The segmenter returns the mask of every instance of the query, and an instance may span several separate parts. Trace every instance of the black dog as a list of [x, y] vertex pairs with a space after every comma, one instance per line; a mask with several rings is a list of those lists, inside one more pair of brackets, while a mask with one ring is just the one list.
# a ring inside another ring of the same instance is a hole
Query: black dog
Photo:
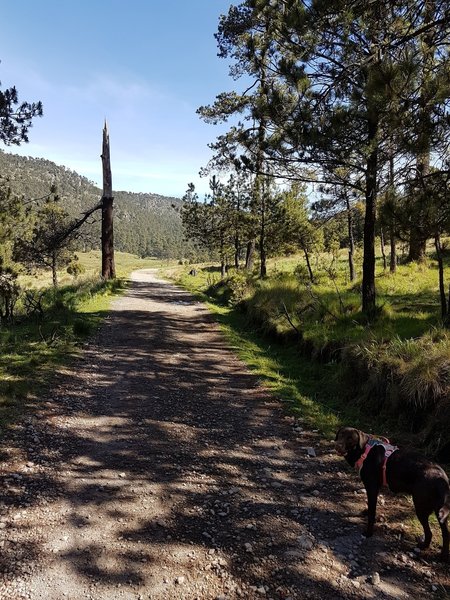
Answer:
[[449, 562], [449, 534], [447, 522], [450, 511], [450, 490], [449, 479], [442, 468], [419, 454], [391, 446], [387, 440], [373, 437], [359, 430], [349, 427], [342, 427], [337, 432], [335, 442], [336, 451], [345, 458], [350, 465], [358, 469], [367, 494], [368, 506], [368, 522], [366, 536], [371, 537], [375, 521], [377, 497], [382, 485], [387, 485], [392, 492], [411, 494], [417, 516], [424, 530], [424, 539], [418, 546], [423, 549], [428, 548], [431, 542], [432, 535], [428, 520], [431, 513], [435, 513], [440, 525], [443, 543], [441, 557], [444, 562]]

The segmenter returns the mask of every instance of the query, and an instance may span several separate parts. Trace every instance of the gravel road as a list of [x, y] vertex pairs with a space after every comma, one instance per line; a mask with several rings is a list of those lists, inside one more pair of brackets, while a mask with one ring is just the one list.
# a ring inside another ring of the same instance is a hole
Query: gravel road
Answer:
[[415, 551], [410, 500], [382, 497], [377, 534], [368, 541], [361, 536], [365, 498], [358, 479], [333, 452], [332, 443], [287, 414], [282, 407], [235, 356], [206, 308], [174, 285], [158, 278], [156, 270], [135, 271], [127, 294], [115, 300], [102, 328], [69, 368], [55, 375], [54, 387], [45, 399], [38, 399], [2, 441], [0, 473], [0, 600], [219, 599], [408, 599], [450, 597], [449, 568], [436, 562], [437, 546], [424, 556]]

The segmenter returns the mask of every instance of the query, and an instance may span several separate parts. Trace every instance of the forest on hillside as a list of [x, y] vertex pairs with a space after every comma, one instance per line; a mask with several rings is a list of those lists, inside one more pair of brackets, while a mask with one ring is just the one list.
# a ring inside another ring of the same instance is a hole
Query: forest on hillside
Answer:
[[[175, 259], [190, 259], [199, 257], [192, 243], [186, 242], [179, 213], [182, 203], [180, 199], [148, 193], [135, 193], [118, 191], [114, 193], [115, 215], [115, 246], [117, 250], [134, 254], [143, 257], [150, 256]], [[94, 183], [72, 170], [42, 158], [25, 157], [0, 151], [0, 184], [4, 190], [11, 190], [12, 194], [32, 205], [33, 199], [37, 205], [40, 199], [46, 198], [53, 188], [58, 197], [60, 206], [64, 209], [68, 221], [77, 218], [99, 202], [102, 192]], [[99, 214], [84, 225], [81, 236], [74, 241], [72, 246], [75, 251], [97, 249], [100, 243], [100, 227]]]

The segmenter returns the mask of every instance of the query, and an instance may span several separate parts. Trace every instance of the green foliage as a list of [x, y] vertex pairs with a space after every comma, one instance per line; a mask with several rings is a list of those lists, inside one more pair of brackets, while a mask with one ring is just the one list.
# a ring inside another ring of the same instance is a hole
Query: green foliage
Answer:
[[209, 252], [209, 256], [218, 256], [222, 267], [222, 276], [225, 276], [226, 265], [232, 264], [239, 269], [240, 260], [243, 246], [252, 235], [251, 231], [252, 221], [249, 211], [251, 199], [248, 179], [240, 175], [231, 175], [225, 183], [219, 181], [214, 175], [210, 181], [211, 193], [206, 195], [203, 201], [199, 199], [194, 186], [190, 183], [184, 198], [184, 204], [181, 210], [182, 221], [187, 236]]
[[[211, 123], [228, 122], [233, 115], [239, 119], [210, 146], [215, 153], [210, 165], [221, 169], [232, 166], [249, 171], [257, 178], [267, 174], [287, 180], [318, 184], [322, 197], [315, 204], [326, 208], [327, 215], [315, 220], [323, 225], [325, 248], [336, 255], [345, 237], [351, 250], [349, 258], [350, 276], [354, 279], [352, 261], [354, 242], [363, 242], [362, 284], [360, 288], [363, 309], [367, 317], [376, 317], [375, 241], [378, 194], [396, 199], [394, 213], [386, 220], [392, 242], [399, 236], [410, 243], [410, 258], [415, 258], [411, 248], [418, 243], [424, 248], [426, 240], [447, 234], [449, 209], [447, 149], [449, 143], [448, 106], [450, 87], [448, 82], [449, 54], [442, 50], [450, 33], [446, 2], [393, 2], [338, 1], [303, 3], [280, 0], [265, 2], [244, 0], [221, 17], [216, 37], [220, 56], [232, 60], [231, 75], [237, 80], [244, 75], [245, 92], [220, 93], [213, 105], [198, 109], [204, 120]], [[442, 269], [439, 263], [440, 296], [442, 317], [448, 320], [450, 311]], [[289, 246], [292, 242], [287, 225], [280, 234]], [[360, 210], [354, 210], [361, 201], [365, 203], [363, 228]], [[265, 276], [264, 257], [261, 253], [261, 275]], [[268, 231], [265, 243], [269, 246], [273, 239]], [[263, 236], [267, 233], [263, 225], [260, 230]]]
[[78, 256], [74, 255], [74, 256], [69, 264], [67, 268], [67, 273], [72, 276], [76, 279], [82, 274], [86, 272], [86, 270], [83, 264], [79, 262]]
[[[403, 340], [398, 337], [386, 342], [373, 340], [354, 346], [346, 351], [344, 357], [348, 385], [352, 391], [357, 393], [357, 402], [366, 413], [379, 415], [387, 421], [407, 430], [411, 430], [419, 435], [420, 443], [427, 445], [430, 452], [439, 452], [441, 448], [450, 443], [450, 335], [442, 329], [434, 329], [419, 338]], [[355, 381], [361, 382], [357, 390], [353, 388]]]
[[[193, 243], [185, 240], [180, 215], [182, 200], [153, 194], [133, 193], [117, 191], [114, 194], [115, 218], [115, 248], [119, 251], [131, 253], [141, 257], [153, 256], [159, 258], [187, 258], [193, 260], [205, 258], [205, 253], [199, 252]], [[102, 192], [94, 183], [67, 168], [47, 160], [20, 156], [0, 151], [0, 175], [6, 176], [3, 187], [10, 190], [11, 197], [18, 201], [18, 207], [25, 212], [28, 200], [47, 197], [53, 184], [57, 188], [60, 204], [68, 214], [68, 220], [72, 221], [99, 202]], [[83, 236], [74, 242], [74, 251], [84, 251], [100, 248], [100, 219], [94, 215], [83, 227]], [[9, 210], [4, 212], [0, 211], [0, 240], [1, 242], [2, 215], [11, 214]]]
[[358, 363], [366, 372], [365, 385], [367, 394], [371, 394], [373, 387], [377, 389], [384, 385], [385, 390], [384, 397], [392, 399], [388, 410], [392, 410], [392, 401], [397, 402], [395, 408], [399, 411], [420, 410], [424, 409], [428, 412], [435, 407], [437, 402], [442, 401], [447, 398], [450, 391], [450, 336], [444, 331], [435, 329], [419, 338], [403, 340], [397, 337], [387, 342], [373, 340], [356, 346], [351, 349], [348, 356], [353, 366]]
[[238, 271], [234, 271], [233, 274], [217, 282], [213, 282], [206, 288], [206, 293], [213, 296], [223, 304], [225, 305], [234, 306], [242, 305], [252, 294], [255, 283], [253, 276], [245, 271], [240, 270]]
[[42, 116], [43, 112], [42, 104], [40, 101], [31, 103], [25, 102], [19, 102], [18, 92], [14, 86], [0, 91], [0, 140], [6, 145], [19, 145], [24, 142], [28, 142], [28, 131], [32, 124], [32, 120], [38, 116]]
[[14, 314], [14, 309], [20, 294], [20, 287], [17, 281], [17, 274], [13, 269], [6, 267], [5, 269], [0, 262], [0, 327], [13, 320]]
[[52, 270], [53, 283], [56, 288], [57, 282], [57, 271], [63, 267], [69, 265], [74, 259], [74, 253], [69, 251], [69, 247], [75, 236], [75, 232], [71, 232], [67, 212], [61, 204], [59, 197], [55, 193], [49, 195], [43, 202], [39, 203], [31, 215], [33, 226], [30, 236], [16, 241], [14, 249], [15, 260], [25, 265], [30, 269], [41, 268]]
[[[302, 378], [316, 369], [316, 382], [312, 381], [309, 393], [315, 398], [319, 397], [321, 405], [314, 408], [319, 413], [331, 406], [341, 415], [341, 419], [374, 427], [376, 419], [384, 430], [389, 429], [400, 433], [413, 430], [417, 435], [417, 444], [427, 446], [430, 451], [437, 452], [450, 442], [450, 334], [440, 327], [436, 313], [437, 299], [436, 295], [435, 262], [399, 266], [396, 274], [384, 274], [380, 265], [378, 279], [382, 304], [377, 322], [370, 325], [359, 309], [358, 286], [348, 282], [344, 260], [334, 260], [335, 282], [331, 281], [326, 273], [319, 273], [318, 283], [310, 284], [306, 271], [298, 278], [298, 256], [283, 261], [276, 259], [277, 270], [271, 267], [268, 279], [251, 281], [245, 287], [245, 296], [239, 304], [230, 301], [233, 286], [242, 283], [233, 281], [233, 276], [210, 288], [210, 270], [198, 268], [196, 278], [183, 276], [182, 283], [200, 295], [210, 291], [221, 303], [214, 308], [225, 322], [238, 324], [231, 334], [238, 349], [250, 339], [254, 345], [251, 352], [245, 351], [246, 359], [277, 387], [282, 377], [273, 375], [272, 356], [278, 355], [277, 369], [283, 374], [287, 372], [295, 393], [286, 385], [286, 396], [296, 398], [291, 407], [299, 406], [310, 414], [311, 407], [305, 409], [305, 383]], [[330, 263], [330, 256], [321, 258], [323, 264]]]
[[232, 276], [228, 277], [226, 284], [230, 291], [229, 304], [232, 306], [237, 306], [246, 301], [252, 294], [254, 283], [253, 277], [248, 273], [244, 271], [236, 271]]

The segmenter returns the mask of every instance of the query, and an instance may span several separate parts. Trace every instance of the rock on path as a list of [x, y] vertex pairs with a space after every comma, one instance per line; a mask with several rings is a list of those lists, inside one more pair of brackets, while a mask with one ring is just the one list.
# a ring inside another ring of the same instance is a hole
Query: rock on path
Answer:
[[420, 598], [439, 597], [448, 582], [446, 569], [414, 554], [410, 539], [394, 531], [403, 519], [401, 511], [391, 527], [371, 540], [362, 539], [360, 512], [365, 505], [359, 482], [331, 452], [331, 445], [305, 429], [300, 421], [284, 415], [281, 407], [227, 347], [209, 312], [184, 291], [158, 278], [153, 269], [134, 272], [128, 293], [114, 302], [112, 310], [95, 339], [69, 369], [57, 375], [53, 392], [34, 406], [4, 442], [1, 467], [0, 544], [0, 600], [216, 599], [253, 598], [293, 599], [310, 598]]

